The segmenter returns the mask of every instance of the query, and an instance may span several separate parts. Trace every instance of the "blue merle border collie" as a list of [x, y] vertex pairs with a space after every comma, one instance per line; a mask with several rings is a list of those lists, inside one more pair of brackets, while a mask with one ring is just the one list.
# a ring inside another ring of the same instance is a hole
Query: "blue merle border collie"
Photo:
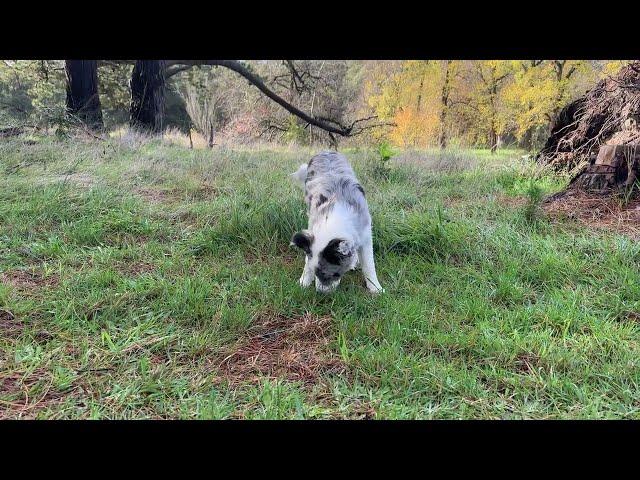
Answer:
[[292, 175], [304, 188], [309, 219], [308, 228], [295, 233], [291, 243], [305, 252], [305, 266], [299, 282], [302, 287], [309, 287], [315, 278], [316, 291], [327, 293], [335, 290], [346, 272], [360, 266], [369, 291], [376, 293], [384, 292], [377, 278], [374, 261], [372, 242], [372, 227], [370, 214], [364, 192], [345, 156], [334, 151], [326, 151], [316, 155], [306, 164], [302, 164], [298, 170]]

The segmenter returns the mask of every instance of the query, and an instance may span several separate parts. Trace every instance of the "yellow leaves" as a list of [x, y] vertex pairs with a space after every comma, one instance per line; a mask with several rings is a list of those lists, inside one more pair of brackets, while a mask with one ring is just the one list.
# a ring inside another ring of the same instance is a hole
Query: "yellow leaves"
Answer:
[[432, 109], [422, 109], [419, 113], [415, 107], [408, 106], [399, 109], [395, 115], [393, 120], [396, 125], [389, 134], [389, 138], [394, 145], [405, 147], [424, 147], [432, 145], [437, 137], [439, 126], [439, 121], [438, 114]]
[[623, 67], [629, 63], [629, 60], [616, 60], [612, 61], [609, 61], [604, 64], [601, 75], [601, 78], [612, 76], [618, 73]]
[[559, 110], [574, 97], [581, 80], [590, 75], [592, 71], [587, 62], [571, 60], [565, 61], [556, 61], [546, 60], [533, 65], [528, 61], [520, 61], [520, 66], [514, 74], [513, 81], [504, 89], [504, 101], [513, 122], [514, 132], [517, 138], [521, 138], [528, 131], [533, 128], [547, 126], [553, 119]]
[[369, 106], [379, 118], [396, 124], [387, 135], [389, 141], [398, 146], [424, 146], [433, 144], [437, 138], [440, 126], [439, 114], [441, 106], [441, 92], [444, 81], [443, 61], [433, 61], [411, 60], [386, 65], [374, 71], [364, 86]]
[[412, 60], [399, 62], [379, 62], [370, 69], [365, 81], [365, 105], [383, 121], [393, 122], [396, 126], [384, 132], [385, 139], [398, 146], [413, 146], [434, 145], [441, 131], [442, 114], [444, 111], [445, 127], [451, 135], [481, 143], [489, 141], [497, 135], [508, 133], [521, 138], [536, 129], [546, 129], [565, 105], [592, 86], [599, 78], [617, 72], [626, 61], [540, 60], [426, 61]]
[[516, 73], [512, 82], [505, 88], [504, 95], [505, 104], [514, 122], [516, 137], [521, 138], [530, 128], [550, 122], [550, 116], [555, 107], [558, 96], [558, 87], [553, 77], [553, 71], [545, 66], [521, 70]]

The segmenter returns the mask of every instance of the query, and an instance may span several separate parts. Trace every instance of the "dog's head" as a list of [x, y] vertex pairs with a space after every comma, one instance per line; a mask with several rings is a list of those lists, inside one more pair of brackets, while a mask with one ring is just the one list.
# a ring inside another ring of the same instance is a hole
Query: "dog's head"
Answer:
[[317, 280], [316, 287], [318, 291], [329, 292], [335, 289], [338, 285], [343, 275], [348, 271], [354, 268], [357, 261], [357, 254], [356, 249], [352, 241], [342, 238], [332, 238], [328, 240], [324, 240], [316, 239], [312, 233], [307, 230], [303, 230], [294, 234], [291, 244], [296, 246], [305, 252], [307, 256], [308, 267], [314, 271]]

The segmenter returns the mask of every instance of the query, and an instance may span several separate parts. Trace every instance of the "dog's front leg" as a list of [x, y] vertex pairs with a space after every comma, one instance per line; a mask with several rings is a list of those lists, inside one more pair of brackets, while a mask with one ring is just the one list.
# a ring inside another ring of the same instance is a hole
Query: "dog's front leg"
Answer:
[[372, 243], [370, 239], [361, 247], [360, 247], [358, 252], [363, 275], [365, 279], [367, 288], [371, 293], [383, 293], [384, 291], [378, 280], [375, 269], [375, 264], [374, 260]]
[[308, 258], [309, 257], [305, 256], [305, 266], [302, 275], [299, 280], [300, 285], [304, 288], [309, 287], [313, 281], [315, 277], [313, 270], [309, 266]]

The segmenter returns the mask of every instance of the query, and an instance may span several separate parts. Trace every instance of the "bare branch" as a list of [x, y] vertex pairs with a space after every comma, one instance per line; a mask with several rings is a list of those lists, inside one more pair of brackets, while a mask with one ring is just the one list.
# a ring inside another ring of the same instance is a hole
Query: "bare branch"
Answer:
[[174, 66], [165, 70], [165, 79], [171, 78], [173, 76], [183, 71], [189, 70], [189, 69], [193, 68], [193, 65], [186, 65], [184, 66]]
[[266, 96], [292, 114], [298, 117], [304, 121], [325, 131], [347, 137], [352, 135], [353, 125], [346, 126], [335, 120], [326, 118], [314, 117], [299, 109], [285, 100], [268, 87], [262, 78], [251, 70], [251, 68], [236, 60], [168, 60], [166, 64], [169, 66], [179, 65], [188, 66], [206, 65], [215, 66], [222, 66], [231, 70], [237, 73], [243, 77], [251, 84], [257, 88]]

